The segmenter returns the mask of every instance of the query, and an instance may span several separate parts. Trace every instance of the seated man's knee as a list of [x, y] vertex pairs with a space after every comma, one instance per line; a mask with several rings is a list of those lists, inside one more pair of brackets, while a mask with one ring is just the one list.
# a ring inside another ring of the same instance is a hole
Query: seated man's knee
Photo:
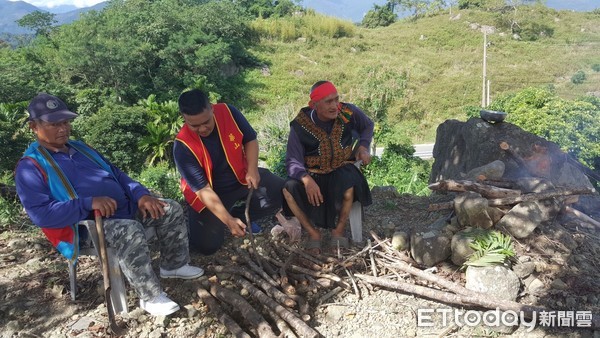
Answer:
[[165, 212], [168, 214], [179, 215], [183, 215], [183, 209], [181, 205], [177, 202], [171, 199], [163, 199], [161, 200], [168, 204], [164, 207]]
[[354, 195], [354, 187], [351, 187], [345, 191], [343, 197], [345, 200], [352, 199], [353, 199]]

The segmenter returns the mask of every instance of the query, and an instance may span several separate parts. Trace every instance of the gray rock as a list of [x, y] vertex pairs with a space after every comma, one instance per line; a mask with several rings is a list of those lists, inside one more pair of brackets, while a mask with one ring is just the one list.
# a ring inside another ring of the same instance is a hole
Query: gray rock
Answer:
[[539, 193], [545, 191], [551, 190], [555, 188], [554, 184], [547, 179], [535, 177], [529, 177], [525, 178], [521, 178], [516, 181], [516, 186], [524, 193]]
[[540, 280], [538, 278], [534, 278], [529, 284], [527, 288], [528, 293], [537, 296], [543, 295], [546, 291], [546, 289], [544, 283]]
[[496, 160], [489, 163], [479, 167], [472, 169], [465, 175], [465, 179], [472, 180], [477, 180], [479, 176], [484, 176], [488, 179], [492, 180], [499, 179], [503, 176], [505, 169], [505, 163], [499, 160]]
[[88, 329], [90, 325], [96, 321], [92, 318], [88, 317], [80, 317], [71, 327], [71, 329], [77, 331], [83, 331]]
[[469, 266], [466, 271], [466, 283], [465, 287], [470, 290], [481, 292], [489, 295], [498, 299], [515, 301], [519, 292], [520, 281], [514, 272], [503, 266], [499, 266], [479, 267]]
[[512, 208], [496, 225], [497, 228], [505, 230], [516, 238], [526, 238], [538, 227], [542, 220], [542, 213], [537, 203], [533, 202], [522, 202]]
[[477, 236], [482, 235], [488, 232], [487, 230], [469, 227], [457, 233], [452, 237], [451, 244], [451, 250], [452, 252], [451, 259], [454, 264], [458, 266], [461, 266], [468, 260], [469, 256], [475, 251], [469, 246]]
[[8, 242], [7, 247], [12, 250], [19, 250], [24, 249], [28, 247], [28, 244], [26, 240], [17, 238], [18, 239], [13, 239]]
[[466, 192], [458, 195], [454, 200], [454, 209], [458, 218], [459, 223], [463, 226], [479, 227], [480, 228], [488, 229], [492, 227], [493, 223], [487, 211], [488, 207], [488, 200], [477, 193], [473, 192]]
[[527, 277], [532, 274], [535, 270], [535, 263], [533, 262], [519, 262], [512, 267], [513, 272], [520, 278], [523, 279]]
[[559, 278], [552, 280], [551, 286], [553, 289], [560, 290], [568, 290], [569, 288], [569, 286], [563, 281]]
[[404, 251], [409, 249], [410, 248], [409, 243], [409, 237], [407, 233], [402, 231], [397, 231], [393, 234], [392, 241], [392, 247], [399, 251]]
[[430, 267], [436, 265], [436, 264], [445, 260], [451, 255], [451, 236], [452, 236], [441, 230], [434, 229], [426, 232], [415, 232], [411, 237], [410, 242], [411, 254], [413, 258], [417, 263]]

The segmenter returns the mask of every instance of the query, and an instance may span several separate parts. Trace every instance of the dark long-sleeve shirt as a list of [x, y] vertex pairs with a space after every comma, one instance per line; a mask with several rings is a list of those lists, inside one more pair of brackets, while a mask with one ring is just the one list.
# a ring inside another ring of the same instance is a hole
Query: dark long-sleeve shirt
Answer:
[[59, 228], [76, 223], [87, 218], [92, 210], [92, 197], [107, 196], [117, 200], [117, 212], [110, 218], [119, 219], [133, 219], [137, 210], [131, 210], [128, 195], [133, 197], [135, 206], [142, 196], [150, 194], [148, 189], [121, 171], [107, 160], [103, 158], [110, 166], [114, 173], [117, 181], [107, 172], [86, 156], [73, 148], [69, 148], [69, 153], [48, 151], [63, 171], [77, 193], [78, 198], [67, 201], [58, 201], [51, 196], [50, 189], [40, 171], [33, 161], [26, 159], [21, 160], [16, 169], [15, 181], [18, 194], [26, 211], [34, 224], [42, 227]]
[[[218, 193], [226, 193], [238, 188], [240, 184], [231, 168], [227, 162], [224, 150], [220, 140], [218, 131], [215, 125], [213, 132], [207, 137], [200, 137], [209, 154], [213, 165], [213, 190]], [[208, 180], [205, 171], [198, 162], [190, 149], [179, 141], [175, 140], [173, 150], [175, 163], [180, 174], [194, 192], [203, 188], [208, 184]], [[249, 123], [239, 110], [232, 105], [228, 105], [234, 119], [243, 135], [242, 142], [244, 145], [249, 142], [255, 140], [257, 135], [255, 130], [251, 127]]]
[[[293, 128], [290, 128], [290, 132], [288, 138], [286, 157], [286, 167], [288, 175], [292, 178], [299, 179], [307, 174], [304, 160], [305, 150], [297, 134]], [[346, 103], [354, 113], [351, 116], [355, 129], [359, 134], [359, 145], [368, 148], [373, 137], [373, 133], [374, 123], [361, 109], [354, 105]], [[306, 113], [310, 118], [312, 112], [311, 120], [319, 127], [329, 134], [333, 127], [334, 120], [325, 122], [318, 119], [316, 112], [312, 113], [314, 110], [307, 110]]]

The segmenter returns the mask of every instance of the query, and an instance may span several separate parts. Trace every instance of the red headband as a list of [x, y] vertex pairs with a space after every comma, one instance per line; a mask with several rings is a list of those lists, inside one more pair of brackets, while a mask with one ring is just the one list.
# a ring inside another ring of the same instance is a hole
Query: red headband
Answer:
[[[328, 96], [332, 94], [337, 93], [337, 90], [334, 85], [330, 82], [325, 82], [314, 89], [310, 94], [310, 98], [312, 103], [319, 101]], [[313, 105], [309, 103], [309, 106], [312, 108]]]

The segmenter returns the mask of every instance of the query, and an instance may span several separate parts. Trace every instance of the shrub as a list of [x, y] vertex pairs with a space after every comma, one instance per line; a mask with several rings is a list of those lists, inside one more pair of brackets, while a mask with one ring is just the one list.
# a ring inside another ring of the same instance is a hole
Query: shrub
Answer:
[[[26, 218], [23, 208], [18, 198], [12, 198], [4, 197], [0, 196], [0, 232], [9, 229], [14, 228], [18, 224], [30, 224], [25, 220]], [[14, 186], [14, 181], [13, 177], [12, 172], [0, 175], [0, 183], [4, 184], [8, 186]]]
[[409, 144], [389, 144], [385, 149], [381, 158], [373, 157], [372, 162], [363, 169], [370, 186], [394, 186], [401, 193], [424, 196], [429, 194], [428, 183], [429, 175], [431, 168], [430, 163], [414, 156], [414, 148]]
[[146, 127], [146, 123], [148, 119], [140, 107], [126, 107], [118, 105], [110, 105], [102, 108], [92, 116], [83, 116], [74, 120], [73, 127], [75, 136], [80, 135], [80, 138], [91, 146], [95, 148], [114, 164], [124, 171], [129, 174], [138, 173], [145, 167], [145, 160], [149, 155], [138, 150], [138, 144], [143, 137], [147, 135]]
[[591, 67], [593, 71], [598, 72], [600, 72], [600, 64], [593, 64]]
[[584, 71], [578, 70], [571, 78], [571, 82], [574, 84], [579, 84], [583, 83], [586, 79], [586, 75]]
[[154, 193], [155, 193], [161, 197], [175, 200], [179, 202], [183, 202], [183, 196], [179, 188], [180, 180], [180, 176], [176, 170], [176, 169], [170, 167], [165, 161], [154, 166], [145, 169], [138, 175], [140, 176], [136, 179]]
[[597, 141], [600, 137], [600, 126], [595, 122], [600, 111], [600, 101], [588, 97], [572, 101], [565, 100], [558, 97], [551, 90], [540, 88], [528, 88], [516, 94], [503, 97], [492, 104], [490, 109], [508, 112], [507, 120], [525, 130], [558, 144], [563, 151], [567, 152], [588, 166], [598, 169], [597, 165], [600, 154], [600, 145]]
[[390, 7], [386, 5], [382, 6], [379, 6], [375, 4], [372, 9], [367, 12], [363, 18], [361, 25], [367, 28], [384, 27], [390, 25], [396, 21], [397, 16]]
[[12, 172], [15, 168], [17, 162], [20, 158], [33, 138], [32, 134], [28, 132], [28, 128], [25, 123], [27, 116], [24, 114], [26, 103], [20, 104], [0, 104], [0, 172]]

